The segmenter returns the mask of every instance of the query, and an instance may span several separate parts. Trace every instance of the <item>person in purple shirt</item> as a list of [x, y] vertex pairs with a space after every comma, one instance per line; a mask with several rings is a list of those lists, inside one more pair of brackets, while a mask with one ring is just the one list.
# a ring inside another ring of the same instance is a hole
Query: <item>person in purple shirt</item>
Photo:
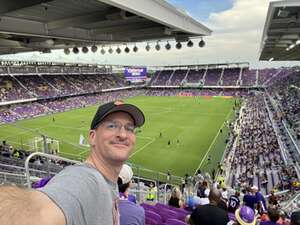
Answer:
[[248, 189], [243, 198], [243, 200], [244, 204], [254, 210], [255, 210], [255, 205], [257, 201], [256, 202], [256, 197], [248, 190], [250, 189]]
[[256, 186], [253, 186], [252, 189], [253, 193], [255, 193], [256, 203], [257, 203], [259, 207], [259, 211], [260, 213], [265, 212], [266, 212], [267, 208], [266, 203], [266, 201], [264, 197], [261, 192], [260, 192]]
[[126, 164], [124, 164], [120, 172], [118, 180], [118, 184], [120, 196], [119, 205], [120, 221], [120, 225], [145, 225], [145, 214], [144, 209], [133, 202], [132, 196], [130, 201], [129, 198], [131, 196], [128, 192], [133, 174], [131, 167]]

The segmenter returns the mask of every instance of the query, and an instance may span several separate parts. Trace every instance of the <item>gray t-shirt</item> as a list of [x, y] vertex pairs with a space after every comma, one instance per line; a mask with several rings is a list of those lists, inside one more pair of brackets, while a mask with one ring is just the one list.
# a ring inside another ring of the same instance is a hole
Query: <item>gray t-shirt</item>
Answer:
[[99, 171], [87, 164], [80, 164], [67, 167], [62, 171], [50, 180], [46, 186], [38, 190], [44, 193], [55, 202], [57, 206], [61, 208], [65, 216], [67, 225], [110, 225], [117, 224], [118, 216], [117, 210], [118, 190], [117, 185], [105, 179]]

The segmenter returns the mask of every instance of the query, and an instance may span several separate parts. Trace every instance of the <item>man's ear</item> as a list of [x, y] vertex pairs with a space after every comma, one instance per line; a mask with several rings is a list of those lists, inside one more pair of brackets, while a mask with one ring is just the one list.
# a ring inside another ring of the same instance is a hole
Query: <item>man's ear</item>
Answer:
[[96, 131], [94, 130], [90, 130], [89, 133], [89, 142], [90, 146], [95, 146], [96, 135]]

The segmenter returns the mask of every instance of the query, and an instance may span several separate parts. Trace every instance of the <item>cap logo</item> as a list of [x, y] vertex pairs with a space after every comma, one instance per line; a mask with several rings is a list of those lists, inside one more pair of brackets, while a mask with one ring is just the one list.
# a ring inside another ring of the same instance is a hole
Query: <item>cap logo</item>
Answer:
[[125, 103], [121, 100], [118, 100], [114, 102], [114, 105], [118, 106], [116, 105], [121, 105]]

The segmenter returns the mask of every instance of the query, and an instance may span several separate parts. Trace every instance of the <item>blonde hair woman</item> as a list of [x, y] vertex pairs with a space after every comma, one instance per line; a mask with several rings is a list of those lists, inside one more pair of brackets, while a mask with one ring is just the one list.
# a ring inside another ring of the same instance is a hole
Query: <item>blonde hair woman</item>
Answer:
[[183, 208], [184, 202], [182, 200], [182, 194], [179, 188], [178, 187], [174, 187], [172, 190], [171, 197], [168, 202], [168, 205], [178, 208]]

